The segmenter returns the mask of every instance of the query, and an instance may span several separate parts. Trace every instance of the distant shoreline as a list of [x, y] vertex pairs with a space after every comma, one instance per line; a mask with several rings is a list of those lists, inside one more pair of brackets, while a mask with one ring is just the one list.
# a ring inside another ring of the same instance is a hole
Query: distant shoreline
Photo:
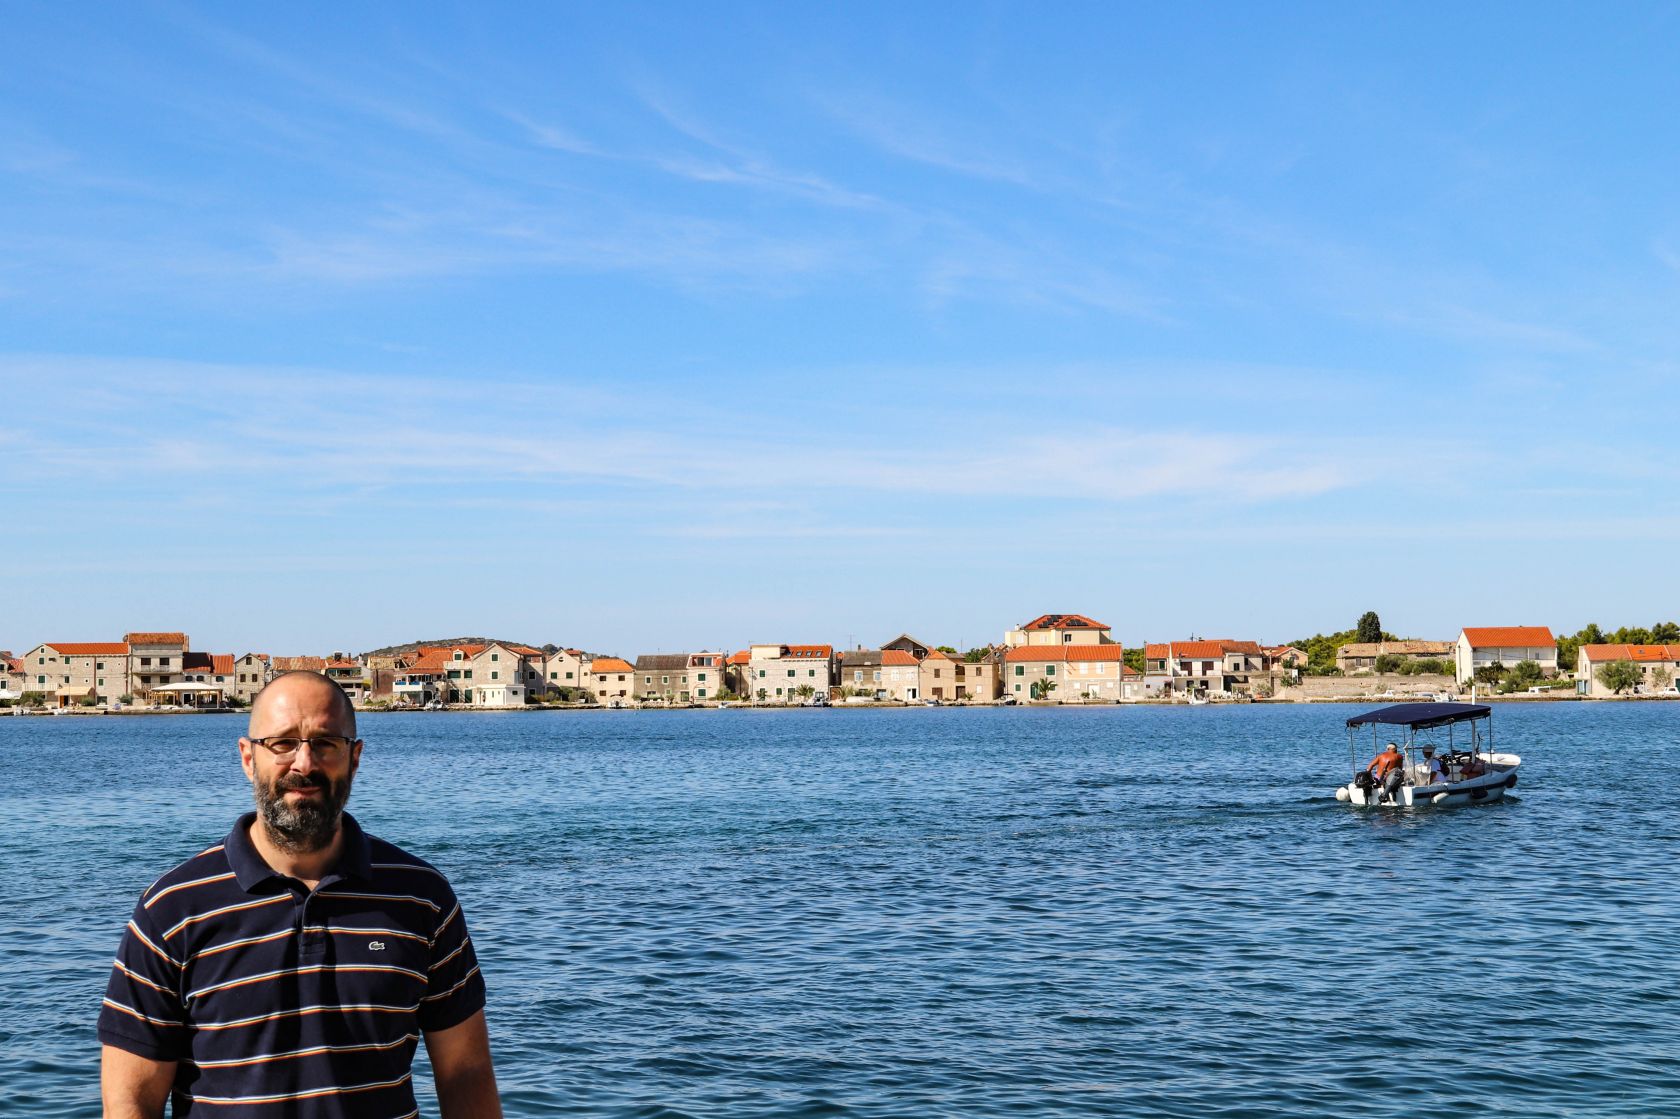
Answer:
[[[1252, 701], [1213, 701], [1205, 705], [1194, 705], [1181, 701], [1155, 699], [1097, 703], [1028, 701], [1023, 703], [949, 703], [937, 705], [944, 709], [1005, 709], [1013, 707], [1085, 709], [1096, 708], [1166, 708], [1200, 706], [1225, 707], [1347, 704], [1367, 706], [1430, 701], [1412, 697], [1333, 696], [1329, 697], [1256, 699]], [[601, 705], [530, 705], [504, 708], [450, 705], [438, 710], [397, 707], [356, 707], [358, 716], [393, 714], [520, 714], [546, 712], [719, 710], [720, 704], [628, 705], [618, 708]], [[83, 717], [155, 717], [247, 714], [248, 709], [130, 709], [111, 711], [100, 709], [13, 708], [0, 710], [0, 718]], [[1534, 695], [1524, 694], [1462, 697], [1452, 702], [1531, 704], [1569, 702], [1604, 703], [1680, 702], [1680, 695], [1588, 696], [1566, 693]], [[878, 703], [821, 705], [821, 709], [904, 710], [925, 708], [925, 703]], [[793, 711], [819, 709], [798, 704], [732, 704], [727, 710]]]

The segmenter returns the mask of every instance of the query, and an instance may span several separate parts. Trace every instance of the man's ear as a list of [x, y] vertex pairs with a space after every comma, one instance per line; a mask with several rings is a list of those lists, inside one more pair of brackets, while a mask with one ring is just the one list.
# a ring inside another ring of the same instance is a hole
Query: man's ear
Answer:
[[349, 770], [353, 775], [359, 768], [359, 763], [363, 747], [363, 741], [357, 738], [353, 743], [351, 749]]
[[255, 781], [254, 762], [255, 745], [247, 738], [242, 736], [238, 741], [238, 745], [242, 769], [249, 780]]

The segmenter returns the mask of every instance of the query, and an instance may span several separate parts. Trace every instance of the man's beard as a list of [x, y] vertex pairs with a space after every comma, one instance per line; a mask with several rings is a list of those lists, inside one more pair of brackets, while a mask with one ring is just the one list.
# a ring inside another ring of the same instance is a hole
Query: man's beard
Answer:
[[[323, 849], [332, 842], [350, 792], [353, 774], [347, 773], [338, 781], [323, 773], [304, 775], [289, 773], [266, 783], [259, 777], [253, 781], [254, 797], [267, 834], [277, 847], [289, 853], [311, 853]], [[294, 802], [287, 801], [285, 794], [290, 790], [319, 787], [324, 791], [319, 798], [307, 797]]]

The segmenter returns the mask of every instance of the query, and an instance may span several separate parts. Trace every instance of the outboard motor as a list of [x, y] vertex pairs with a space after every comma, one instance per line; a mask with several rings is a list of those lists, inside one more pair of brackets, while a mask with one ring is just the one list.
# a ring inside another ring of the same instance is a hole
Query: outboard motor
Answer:
[[1362, 770], [1355, 774], [1353, 781], [1355, 787], [1369, 794], [1375, 785], [1374, 778], [1368, 770]]

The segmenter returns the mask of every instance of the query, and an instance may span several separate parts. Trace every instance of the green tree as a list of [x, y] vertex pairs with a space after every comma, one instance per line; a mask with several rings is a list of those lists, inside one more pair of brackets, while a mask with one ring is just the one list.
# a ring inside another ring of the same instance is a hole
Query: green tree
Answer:
[[795, 689], [795, 693], [800, 699], [805, 700], [810, 699], [815, 693], [815, 687], [809, 684], [801, 684]]
[[1136, 672], [1143, 673], [1146, 669], [1145, 650], [1142, 646], [1135, 648], [1127, 648], [1123, 650], [1122, 658], [1124, 666]]
[[1399, 671], [1404, 663], [1404, 658], [1394, 654], [1383, 654], [1375, 658], [1374, 668], [1380, 674], [1390, 674]]
[[1653, 643], [1675, 643], [1680, 642], [1680, 625], [1672, 621], [1658, 623], [1652, 626], [1650, 632]]
[[1031, 694], [1034, 699], [1048, 699], [1050, 695], [1058, 686], [1058, 682], [1054, 679], [1046, 678], [1035, 681], [1031, 686]]
[[993, 651], [988, 647], [977, 647], [967, 651], [963, 656], [964, 661], [971, 664], [983, 662], [990, 657]]
[[20, 705], [27, 707], [44, 706], [46, 701], [46, 693], [42, 691], [26, 691], [20, 694], [19, 701]]
[[1377, 643], [1383, 641], [1383, 632], [1378, 614], [1373, 611], [1367, 611], [1361, 616], [1356, 624], [1356, 640], [1360, 643]]
[[1629, 660], [1620, 660], [1604, 664], [1597, 669], [1596, 674], [1600, 682], [1615, 694], [1634, 688], [1641, 682], [1642, 674], [1638, 666]]
[[1674, 679], [1672, 672], [1666, 668], [1657, 668], [1652, 674], [1652, 682], [1660, 689], [1667, 689]]
[[1526, 659], [1519, 662], [1512, 668], [1509, 679], [1514, 690], [1530, 687], [1538, 683], [1544, 678], [1542, 670], [1536, 661]]
[[958, 649], [948, 645], [941, 645], [936, 647], [937, 650], [953, 657], [959, 655]]
[[757, 700], [762, 703], [767, 699], [768, 693], [766, 689], [761, 686], [757, 691], [756, 696]]
[[1479, 668], [1474, 671], [1473, 677], [1477, 682], [1489, 685], [1496, 685], [1507, 676], [1508, 670], [1500, 663], [1496, 662]]

